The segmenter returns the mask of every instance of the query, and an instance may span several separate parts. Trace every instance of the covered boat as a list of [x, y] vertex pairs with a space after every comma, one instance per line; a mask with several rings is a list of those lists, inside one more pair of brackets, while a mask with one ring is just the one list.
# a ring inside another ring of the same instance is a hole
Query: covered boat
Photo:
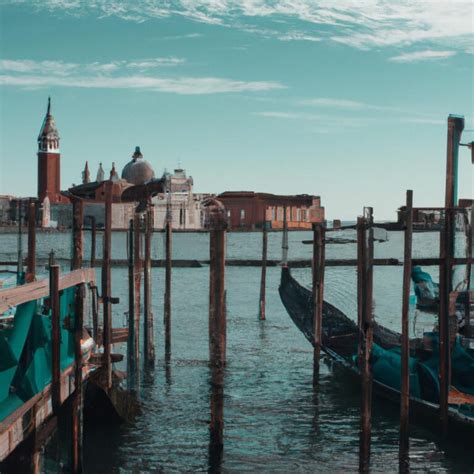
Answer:
[[[410, 341], [413, 356], [409, 359], [410, 375], [410, 393], [411, 415], [433, 422], [439, 421], [439, 395], [440, 391], [438, 375], [439, 345], [437, 333], [425, 333], [424, 340], [414, 340]], [[449, 421], [459, 434], [468, 431], [471, 436], [474, 431], [474, 358], [472, 353], [461, 344], [461, 338], [457, 337], [454, 343], [452, 353], [452, 382], [449, 397]], [[373, 340], [374, 342], [371, 356], [374, 392], [389, 400], [398, 402], [400, 395], [401, 372], [400, 335], [374, 322]], [[334, 306], [325, 301], [323, 305], [322, 332], [322, 350], [339, 365], [343, 367], [353, 376], [358, 376], [359, 372], [357, 365], [358, 327], [354, 322]], [[313, 321], [313, 300], [311, 291], [300, 284], [293, 278], [288, 268], [283, 266], [279, 290], [281, 300], [295, 324], [313, 345], [314, 340]]]

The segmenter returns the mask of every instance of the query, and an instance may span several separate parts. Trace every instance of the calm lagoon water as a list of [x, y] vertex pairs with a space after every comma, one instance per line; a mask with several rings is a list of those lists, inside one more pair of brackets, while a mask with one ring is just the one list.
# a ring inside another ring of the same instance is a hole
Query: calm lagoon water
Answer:
[[[358, 463], [359, 391], [327, 362], [322, 366], [320, 389], [315, 393], [312, 386], [312, 348], [290, 319], [278, 297], [279, 268], [267, 268], [267, 321], [261, 322], [257, 319], [260, 268], [228, 267], [226, 273], [228, 316], [227, 366], [225, 371], [224, 448], [222, 471], [230, 472], [357, 472]], [[208, 290], [209, 268], [173, 268], [172, 287], [172, 356], [168, 375], [164, 365], [163, 299], [164, 269], [153, 269], [153, 305], [157, 362], [154, 371], [143, 376], [140, 392], [142, 411], [133, 423], [97, 429], [87, 433], [85, 441], [86, 473], [204, 472], [208, 470], [209, 421], [208, 316]], [[412, 472], [474, 472], [472, 454], [454, 445], [441, 446], [430, 431], [413, 425], [411, 436], [410, 464]], [[375, 472], [398, 472], [398, 407], [374, 400], [372, 455], [371, 469]], [[388, 327], [400, 330], [402, 267], [381, 267], [374, 271], [375, 311], [377, 320]], [[354, 268], [326, 268], [325, 298], [354, 319], [356, 308], [356, 273]], [[173, 258], [207, 259], [209, 242], [207, 234], [174, 234]], [[228, 235], [227, 258], [259, 258], [261, 254], [261, 235], [257, 233], [236, 233]], [[126, 326], [125, 313], [127, 306], [127, 268], [114, 268], [112, 274], [113, 294], [121, 298], [120, 304], [114, 307], [114, 326]], [[58, 258], [70, 255], [70, 234], [38, 234], [38, 257], [45, 257], [53, 247]], [[436, 234], [414, 234], [414, 257], [435, 257], [439, 245]], [[403, 235], [392, 231], [389, 242], [376, 244], [376, 257], [403, 257]], [[311, 246], [301, 244], [302, 240], [311, 238], [311, 232], [291, 232], [290, 237], [290, 258], [310, 258]], [[0, 260], [13, 258], [16, 251], [16, 236], [3, 234], [0, 238]], [[356, 250], [354, 244], [327, 246], [327, 258], [354, 258]], [[113, 237], [113, 258], [126, 258], [126, 235], [117, 232]], [[269, 233], [269, 258], [280, 258], [281, 233]], [[152, 254], [156, 258], [163, 258], [163, 234], [155, 234]], [[299, 280], [308, 285], [311, 279], [310, 269], [298, 269], [293, 272]], [[437, 279], [437, 268], [432, 269], [433, 278]], [[90, 246], [86, 238], [86, 256]], [[423, 322], [430, 326], [432, 319]]]

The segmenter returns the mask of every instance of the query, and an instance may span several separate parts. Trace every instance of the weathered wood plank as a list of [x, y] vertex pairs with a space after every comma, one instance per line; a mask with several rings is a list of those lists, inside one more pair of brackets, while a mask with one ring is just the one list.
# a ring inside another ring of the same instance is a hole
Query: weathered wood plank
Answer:
[[[42, 280], [11, 288], [0, 290], [0, 314], [6, 311], [10, 308], [30, 301], [45, 297], [49, 295], [49, 280], [46, 278]], [[76, 270], [61, 276], [59, 282], [59, 291], [83, 283], [95, 283], [95, 270], [88, 268], [86, 269]]]

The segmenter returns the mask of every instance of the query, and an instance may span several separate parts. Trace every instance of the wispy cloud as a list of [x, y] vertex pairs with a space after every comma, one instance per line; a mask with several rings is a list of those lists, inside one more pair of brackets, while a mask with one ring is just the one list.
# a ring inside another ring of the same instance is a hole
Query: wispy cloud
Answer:
[[185, 61], [177, 58], [156, 58], [150, 60], [128, 61], [119, 61], [108, 63], [94, 63], [84, 64], [56, 61], [0, 60], [0, 84], [7, 86], [15, 86], [32, 88], [51, 87], [102, 88], [103, 89], [132, 89], [183, 94], [205, 94], [266, 91], [285, 88], [283, 84], [272, 81], [245, 81], [214, 77], [191, 77], [187, 76], [167, 77], [152, 75], [154, 69], [163, 65], [177, 65]]
[[400, 54], [389, 59], [394, 62], [405, 63], [439, 60], [447, 58], [456, 55], [456, 51], [443, 50], [445, 51], [435, 50], [425, 50], [421, 51], [418, 51]]
[[[74, 0], [4, 0], [3, 4], [24, 4], [42, 11], [62, 11], [68, 14], [78, 16], [92, 13], [100, 17], [116, 17], [129, 21], [139, 22], [173, 16], [183, 16], [193, 21], [244, 29], [249, 32], [248, 22], [254, 19], [271, 18], [278, 27], [272, 30], [271, 35], [284, 40], [315, 41], [320, 38], [361, 49], [392, 47], [406, 47], [412, 45], [433, 44], [458, 51], [472, 50], [472, 22], [473, 4], [468, 0], [447, 1], [431, 0], [401, 0], [389, 2], [385, 0], [282, 0], [168, 0], [164, 2], [149, 1], [143, 2], [128, 0], [89, 0], [85, 2]], [[269, 29], [254, 27], [252, 32], [269, 36]], [[299, 21], [298, 35], [294, 33], [294, 21]]]
[[369, 105], [358, 101], [342, 99], [332, 98], [313, 98], [312, 99], [308, 99], [298, 102], [302, 105], [326, 107], [332, 108], [353, 109], [358, 109], [370, 107]]

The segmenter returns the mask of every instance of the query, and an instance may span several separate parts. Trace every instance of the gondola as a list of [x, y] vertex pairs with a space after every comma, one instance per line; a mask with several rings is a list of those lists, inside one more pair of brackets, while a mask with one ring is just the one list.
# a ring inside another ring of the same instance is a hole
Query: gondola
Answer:
[[[425, 340], [411, 340], [410, 345], [414, 356], [410, 357], [410, 416], [416, 420], [424, 421], [437, 427], [439, 423], [439, 394], [437, 333], [426, 333]], [[452, 384], [449, 396], [449, 407], [448, 411], [450, 433], [456, 433], [469, 444], [473, 444], [474, 424], [474, 356], [462, 346], [461, 339], [457, 337], [452, 354]], [[322, 330], [322, 350], [354, 380], [358, 381], [359, 371], [357, 364], [358, 328], [354, 322], [333, 305], [325, 301], [323, 305]], [[400, 395], [400, 334], [399, 334], [374, 322], [373, 348], [371, 358], [374, 394], [395, 403], [399, 403]], [[310, 343], [314, 342], [313, 321], [313, 301], [311, 291], [293, 278], [289, 269], [285, 265], [282, 269], [279, 291], [282, 302], [294, 323], [303, 333]]]

